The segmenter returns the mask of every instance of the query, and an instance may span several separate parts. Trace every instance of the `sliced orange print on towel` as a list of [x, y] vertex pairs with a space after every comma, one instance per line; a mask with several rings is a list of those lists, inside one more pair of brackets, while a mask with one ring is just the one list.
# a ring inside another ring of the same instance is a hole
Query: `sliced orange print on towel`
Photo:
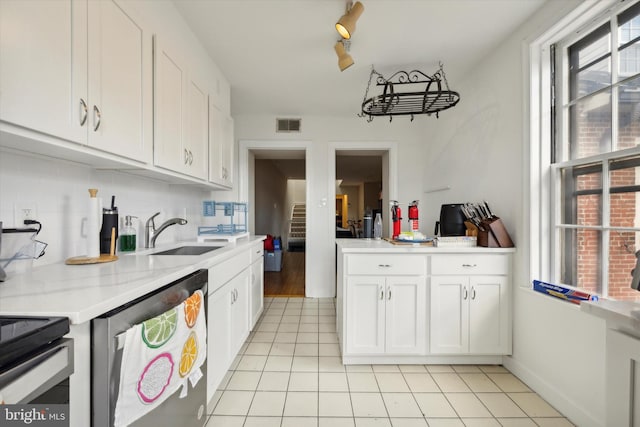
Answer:
[[202, 295], [201, 291], [195, 291], [189, 298], [185, 300], [184, 308], [185, 316], [185, 321], [188, 327], [191, 328], [195, 325], [199, 314], [202, 303]]
[[183, 377], [187, 376], [191, 370], [197, 357], [198, 353], [198, 345], [196, 335], [192, 330], [183, 347], [179, 367], [179, 375]]

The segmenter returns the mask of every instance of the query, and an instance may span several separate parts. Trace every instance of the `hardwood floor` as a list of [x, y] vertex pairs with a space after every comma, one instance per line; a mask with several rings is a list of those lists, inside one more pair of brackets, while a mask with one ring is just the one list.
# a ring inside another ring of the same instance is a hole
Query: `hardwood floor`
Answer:
[[305, 297], [305, 252], [295, 252], [283, 251], [282, 255], [283, 259], [282, 268], [280, 272], [264, 271], [264, 293], [265, 297]]

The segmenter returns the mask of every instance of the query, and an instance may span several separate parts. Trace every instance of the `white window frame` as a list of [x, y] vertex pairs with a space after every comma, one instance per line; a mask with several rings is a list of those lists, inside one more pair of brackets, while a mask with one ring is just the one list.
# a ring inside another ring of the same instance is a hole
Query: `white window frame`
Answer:
[[[560, 250], [556, 226], [560, 219], [560, 206], [558, 194], [560, 179], [557, 166], [551, 164], [551, 65], [551, 45], [573, 37], [578, 40], [607, 21], [614, 15], [631, 6], [634, 2], [624, 2], [620, 0], [598, 0], [579, 3], [576, 8], [528, 45], [529, 67], [529, 169], [530, 173], [529, 180], [529, 225], [530, 233], [529, 278], [556, 281], [559, 276]], [[559, 134], [563, 139], [567, 133], [564, 128], [560, 128]], [[603, 168], [603, 180], [608, 177]], [[636, 148], [626, 152], [632, 151], [637, 152]], [[566, 70], [566, 63], [562, 65]], [[560, 126], [567, 121], [563, 120]]]

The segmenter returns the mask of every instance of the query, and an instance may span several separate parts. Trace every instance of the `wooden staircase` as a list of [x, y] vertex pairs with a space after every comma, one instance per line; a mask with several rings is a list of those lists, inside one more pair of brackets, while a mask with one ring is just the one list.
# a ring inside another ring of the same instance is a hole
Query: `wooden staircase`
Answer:
[[288, 235], [288, 251], [293, 252], [305, 252], [306, 228], [306, 207], [305, 203], [294, 203], [291, 210], [291, 217]]

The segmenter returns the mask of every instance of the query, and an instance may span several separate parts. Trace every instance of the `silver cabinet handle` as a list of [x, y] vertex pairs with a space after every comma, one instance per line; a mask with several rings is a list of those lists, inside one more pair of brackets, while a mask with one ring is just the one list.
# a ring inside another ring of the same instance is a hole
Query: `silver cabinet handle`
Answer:
[[474, 287], [472, 287], [471, 290], [471, 299], [474, 300], [475, 300], [476, 295], [476, 291]]
[[238, 293], [237, 289], [234, 289], [235, 295], [235, 301], [239, 300], [238, 299]]
[[384, 268], [388, 268], [392, 266], [389, 264], [378, 264], [378, 267]]
[[101, 122], [101, 112], [99, 108], [95, 105], [93, 107], [95, 123], [94, 127], [94, 131], [97, 131], [100, 126]]
[[188, 155], [188, 151], [186, 148], [182, 150], [184, 150], [184, 164], [187, 165], [188, 163], [188, 159], [189, 159]]
[[86, 122], [88, 115], [88, 107], [84, 99], [80, 98], [80, 126], [84, 126]]
[[380, 286], [380, 300], [383, 300], [384, 298], [384, 290], [382, 286]]
[[233, 305], [235, 301], [234, 300], [234, 294], [233, 290], [230, 294], [231, 301], [231, 305]]
[[389, 286], [387, 289], [387, 295], [388, 293], [387, 300], [391, 300], [391, 289]]
[[468, 268], [472, 268], [477, 267], [477, 264], [462, 264], [462, 267]]
[[189, 164], [192, 165], [193, 163], [193, 155], [191, 151], [189, 149], [189, 153], [190, 159]]
[[463, 299], [466, 300], [467, 300], [468, 296], [468, 291], [466, 286], [465, 285], [463, 292]]

